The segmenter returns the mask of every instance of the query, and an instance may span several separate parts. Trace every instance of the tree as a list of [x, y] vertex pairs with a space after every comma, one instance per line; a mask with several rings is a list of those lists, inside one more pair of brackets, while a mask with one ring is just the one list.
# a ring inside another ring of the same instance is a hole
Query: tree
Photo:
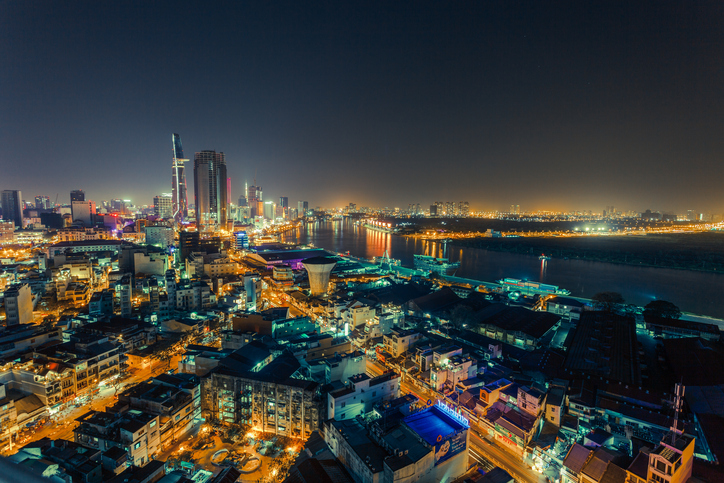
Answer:
[[465, 305], [459, 304], [454, 307], [450, 313], [450, 321], [452, 326], [458, 329], [465, 328], [471, 325], [474, 321], [474, 313], [472, 309]]
[[624, 303], [624, 298], [620, 293], [614, 292], [601, 292], [594, 295], [592, 299], [596, 304], [596, 306], [602, 310], [607, 312], [611, 312], [615, 306], [619, 305]]
[[644, 309], [644, 316], [645, 318], [653, 316], [654, 317], [674, 319], [678, 319], [682, 316], [680, 309], [672, 303], [664, 300], [654, 300], [646, 305]]

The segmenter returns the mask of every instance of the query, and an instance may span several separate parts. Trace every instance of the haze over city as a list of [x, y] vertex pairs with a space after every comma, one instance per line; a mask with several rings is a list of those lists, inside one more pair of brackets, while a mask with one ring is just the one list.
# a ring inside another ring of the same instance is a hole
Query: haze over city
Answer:
[[474, 210], [498, 210], [517, 202], [527, 210], [601, 210], [605, 205], [640, 211], [649, 208], [663, 212], [724, 211], [724, 195], [721, 191], [724, 113], [724, 3], [643, 5], [636, 2], [510, 6], [509, 2], [427, 3], [288, 3], [86, 2], [3, 2], [0, 18], [0, 55], [4, 60], [0, 97], [3, 186], [21, 190], [28, 195], [61, 193], [59, 201], [66, 203], [69, 190], [83, 188], [90, 199], [127, 198], [142, 206], [169, 189], [170, 133], [181, 133], [188, 155], [210, 148], [226, 153], [233, 201], [255, 177], [267, 196], [309, 200], [315, 206], [342, 206], [352, 201], [363, 206], [427, 205], [437, 199], [468, 200]]

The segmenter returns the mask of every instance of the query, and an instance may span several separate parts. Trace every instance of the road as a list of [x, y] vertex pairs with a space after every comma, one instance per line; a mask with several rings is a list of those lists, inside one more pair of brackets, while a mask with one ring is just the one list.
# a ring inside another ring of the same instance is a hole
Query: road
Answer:
[[[469, 456], [484, 468], [491, 463], [504, 469], [518, 481], [530, 483], [545, 483], [545, 478], [523, 463], [520, 457], [512, 453], [490, 441], [477, 435], [485, 433], [475, 423], [471, 421]], [[441, 397], [427, 388], [413, 382], [415, 380], [407, 376], [402, 376], [400, 387], [400, 394], [414, 394], [421, 402], [425, 403], [429, 400], [435, 401]], [[368, 375], [375, 376], [382, 374], [387, 369], [375, 362], [368, 359], [366, 366]]]
[[74, 440], [73, 431], [77, 426], [76, 418], [91, 410], [103, 410], [116, 402], [114, 396], [126, 388], [159, 374], [169, 369], [178, 369], [178, 362], [181, 356], [177, 355], [172, 357], [168, 365], [164, 362], [158, 362], [143, 368], [129, 367], [130, 376], [119, 384], [118, 389], [113, 386], [107, 386], [101, 387], [99, 392], [92, 397], [90, 401], [86, 400], [76, 405], [68, 404], [64, 410], [55, 414], [50, 417], [50, 423], [38, 430], [27, 439], [14, 446], [15, 450], [19, 449], [22, 445], [47, 437], [53, 439]]

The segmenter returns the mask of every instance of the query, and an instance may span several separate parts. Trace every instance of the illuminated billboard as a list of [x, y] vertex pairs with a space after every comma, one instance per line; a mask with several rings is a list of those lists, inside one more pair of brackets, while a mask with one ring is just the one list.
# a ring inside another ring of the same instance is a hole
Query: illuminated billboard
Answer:
[[467, 433], [464, 431], [456, 433], [449, 438], [435, 445], [435, 466], [436, 466], [446, 461], [456, 455], [466, 450], [466, 445]]

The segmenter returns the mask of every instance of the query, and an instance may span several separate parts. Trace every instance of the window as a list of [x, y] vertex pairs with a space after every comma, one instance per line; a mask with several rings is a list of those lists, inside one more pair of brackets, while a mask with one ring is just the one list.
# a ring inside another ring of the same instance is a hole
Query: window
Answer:
[[346, 402], [344, 402], [341, 404], [341, 408], [344, 408], [346, 406]]
[[133, 447], [135, 448], [133, 449], [139, 449], [141, 445], [141, 444], [142, 443], [138, 442], [136, 443], [135, 443]]
[[150, 428], [152, 428], [156, 426], [157, 422], [156, 420], [153, 420], [149, 425]]

